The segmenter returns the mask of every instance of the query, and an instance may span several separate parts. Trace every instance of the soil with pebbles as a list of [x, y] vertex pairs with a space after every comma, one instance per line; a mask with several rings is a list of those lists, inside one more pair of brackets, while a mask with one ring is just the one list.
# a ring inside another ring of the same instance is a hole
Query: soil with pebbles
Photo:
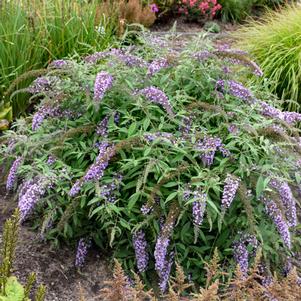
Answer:
[[[109, 263], [105, 257], [96, 250], [90, 251], [85, 264], [79, 272], [74, 266], [75, 250], [63, 245], [60, 249], [53, 249], [50, 244], [39, 239], [38, 234], [25, 225], [20, 227], [18, 246], [16, 252], [16, 258], [14, 264], [14, 273], [23, 284], [26, 283], [27, 276], [32, 272], [35, 272], [37, 276], [37, 284], [44, 283], [47, 287], [46, 301], [80, 301], [80, 290], [86, 301], [102, 300], [98, 297], [100, 289], [104, 287], [104, 281], [109, 279], [111, 274], [109, 267]], [[14, 199], [10, 196], [6, 196], [5, 187], [1, 185], [0, 190], [0, 227], [1, 231], [0, 238], [2, 242], [2, 228], [5, 221], [11, 214], [16, 206]]]

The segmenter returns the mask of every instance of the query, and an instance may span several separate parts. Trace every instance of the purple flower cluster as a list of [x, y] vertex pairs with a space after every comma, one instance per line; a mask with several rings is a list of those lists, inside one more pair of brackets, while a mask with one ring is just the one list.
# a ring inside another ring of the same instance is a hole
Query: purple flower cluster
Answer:
[[180, 127], [179, 125], [179, 130], [182, 135], [182, 136], [186, 137], [190, 134], [193, 122], [193, 118], [195, 117], [192, 113], [189, 117], [185, 116], [183, 118]]
[[18, 207], [20, 211], [20, 219], [22, 223], [29, 215], [33, 210], [35, 206], [43, 195], [45, 194], [47, 185], [43, 179], [38, 179], [34, 181], [32, 180], [26, 181], [22, 186], [21, 190], [19, 194], [18, 203]]
[[84, 60], [87, 63], [93, 64], [97, 63], [97, 61], [104, 59], [112, 55], [121, 55], [122, 53], [122, 51], [118, 49], [111, 49], [110, 51], [98, 52], [95, 53], [91, 55], [85, 57]]
[[193, 191], [189, 185], [188, 189], [185, 190], [183, 195], [184, 201], [187, 201], [192, 198], [194, 200], [192, 204], [192, 210], [193, 222], [196, 227], [198, 227], [202, 224], [204, 216], [207, 203], [207, 195], [199, 188], [194, 189]]
[[54, 156], [50, 155], [47, 160], [47, 164], [49, 165], [53, 165], [56, 161], [56, 158]]
[[159, 139], [163, 141], [168, 141], [170, 143], [174, 144], [176, 143], [176, 139], [173, 135], [173, 134], [165, 132], [158, 132], [156, 133], [150, 133], [144, 134], [144, 139], [145, 137], [146, 141], [150, 143], [156, 140], [157, 139]]
[[44, 92], [49, 90], [51, 85], [49, 79], [48, 79], [44, 77], [38, 77], [31, 85], [28, 89], [29, 92], [33, 94]]
[[159, 286], [162, 293], [166, 290], [171, 268], [173, 261], [173, 253], [171, 252], [169, 256], [169, 260], [167, 257], [167, 250], [170, 242], [169, 238], [164, 238], [166, 237], [159, 236], [157, 240], [154, 253], [155, 261], [155, 268], [158, 274], [159, 278]]
[[109, 116], [105, 116], [99, 124], [96, 129], [96, 133], [102, 137], [107, 137], [108, 133], [108, 128]]
[[120, 116], [119, 112], [115, 112], [114, 117], [114, 122], [117, 126], [119, 124], [120, 120]]
[[293, 196], [292, 192], [287, 182], [281, 181], [283, 182], [276, 180], [278, 179], [272, 179], [270, 182], [271, 187], [277, 190], [279, 194], [285, 211], [285, 215], [289, 226], [291, 227], [295, 227], [298, 225], [297, 224], [296, 202]]
[[202, 224], [206, 207], [206, 194], [204, 193], [202, 193], [196, 196], [195, 197], [201, 200], [197, 201], [194, 201], [192, 205], [192, 208], [193, 222], [195, 226], [199, 226]]
[[224, 186], [222, 198], [221, 203], [222, 209], [225, 210], [229, 208], [234, 199], [239, 186], [240, 180], [232, 175], [230, 174], [228, 174], [225, 180], [225, 184]]
[[122, 175], [116, 175], [118, 176], [114, 176], [112, 181], [110, 184], [106, 184], [101, 186], [101, 190], [100, 194], [102, 198], [103, 198], [108, 202], [113, 203], [116, 201], [116, 197], [114, 194], [118, 189], [122, 180]]
[[201, 158], [204, 165], [210, 167], [213, 163], [216, 151], [219, 150], [222, 154], [225, 158], [226, 157], [230, 156], [230, 153], [223, 144], [221, 139], [216, 137], [205, 136], [203, 139], [198, 140], [195, 144], [195, 148], [199, 151], [201, 152], [200, 157]]
[[169, 278], [174, 259], [174, 252], [171, 252], [169, 256], [169, 259], [166, 261], [165, 268], [162, 273], [159, 279], [159, 284], [160, 290], [163, 294], [166, 291]]
[[83, 178], [76, 181], [69, 192], [69, 196], [72, 197], [76, 196], [80, 191], [82, 187], [85, 182], [100, 180], [104, 174], [104, 172], [107, 167], [109, 163], [109, 161], [115, 154], [115, 149], [112, 145], [111, 147], [107, 142], [102, 142], [98, 144], [99, 152], [99, 153], [96, 159], [96, 162], [91, 165], [86, 173]]
[[144, 204], [141, 208], [140, 210], [143, 215], [146, 215], [150, 213], [153, 209], [154, 208], [148, 205], [149, 204]]
[[105, 92], [112, 87], [113, 81], [113, 77], [108, 73], [104, 71], [102, 71], [97, 74], [94, 85], [94, 101], [98, 101], [97, 102], [101, 101], [104, 96]]
[[233, 246], [234, 250], [234, 259], [237, 264], [238, 264], [243, 275], [243, 277], [245, 277], [247, 276], [248, 268], [249, 268], [248, 261], [249, 254], [246, 246], [243, 242], [239, 240], [240, 241], [235, 242]]
[[145, 238], [145, 233], [141, 230], [134, 233], [133, 238], [133, 244], [135, 251], [136, 260], [137, 264], [137, 267], [140, 273], [144, 272], [146, 269], [148, 264], [149, 258], [149, 256], [147, 250], [147, 242]]
[[147, 73], [148, 76], [152, 76], [160, 71], [161, 69], [166, 68], [169, 66], [167, 59], [162, 58], [160, 59], [154, 60], [153, 62], [149, 64], [148, 68]]
[[261, 114], [265, 116], [278, 119], [282, 119], [282, 112], [274, 107], [265, 102], [261, 101], [260, 103], [261, 109]]
[[201, 61], [207, 60], [207, 59], [215, 57], [215, 55], [211, 52], [207, 50], [203, 50], [205, 51], [201, 51], [194, 54], [193, 57], [198, 60]]
[[[225, 60], [231, 64], [236, 65], [242, 65], [252, 70], [254, 75], [261, 77], [263, 76], [263, 72], [259, 66], [254, 62], [250, 60], [245, 60], [233, 57], [226, 57]], [[227, 50], [222, 50], [224, 51], [219, 50], [217, 51], [216, 52], [218, 56], [219, 53], [227, 53], [235, 56], [235, 54], [242, 55], [246, 55], [246, 53], [242, 53], [238, 50], [239, 51]]]
[[237, 126], [233, 124], [231, 124], [228, 128], [229, 133], [233, 134], [234, 135], [238, 134], [239, 130]]
[[13, 190], [14, 186], [16, 181], [17, 175], [18, 170], [22, 162], [22, 156], [21, 158], [20, 156], [16, 158], [11, 167], [7, 178], [6, 186], [6, 190], [9, 191]]
[[51, 90], [56, 83], [60, 80], [59, 77], [55, 76], [50, 76], [46, 77], [39, 77], [33, 81], [33, 82], [29, 87], [27, 90], [29, 93], [33, 94], [44, 93]]
[[73, 185], [68, 194], [69, 194], [70, 197], [73, 197], [77, 195], [80, 191], [83, 184], [81, 180], [77, 180]]
[[280, 110], [272, 106], [265, 102], [261, 101], [260, 103], [261, 109], [261, 113], [262, 115], [276, 119], [282, 120], [288, 123], [289, 124], [294, 124], [297, 122], [301, 121], [301, 114], [296, 112], [283, 112]]
[[289, 227], [276, 203], [273, 201], [262, 196], [262, 200], [265, 206], [266, 213], [268, 214], [273, 221], [277, 229], [277, 230], [281, 237], [285, 245], [290, 249], [291, 249], [291, 236], [289, 231]]
[[82, 238], [81, 238], [78, 243], [77, 248], [75, 262], [75, 266], [78, 267], [82, 267], [86, 259], [88, 252], [89, 249], [91, 245], [91, 242], [86, 240]]
[[55, 60], [50, 63], [49, 66], [50, 67], [58, 69], [63, 69], [69, 65], [71, 63], [65, 60], [61, 59], [59, 60]]
[[115, 56], [126, 65], [130, 67], [146, 67], [148, 64], [142, 59], [141, 58], [134, 55], [126, 54], [119, 54]]
[[70, 118], [75, 116], [75, 113], [70, 110], [65, 110], [63, 111], [60, 107], [56, 106], [52, 107], [46, 105], [42, 105], [38, 110], [33, 116], [32, 121], [32, 130], [35, 131], [40, 127], [44, 120], [48, 117], [57, 117], [61, 118], [65, 117]]
[[96, 159], [96, 162], [92, 164], [84, 176], [83, 179], [84, 182], [100, 180], [103, 177], [105, 169], [106, 169], [109, 163], [109, 160], [116, 154], [115, 149], [112, 145], [112, 147], [108, 146], [103, 154], [102, 154], [100, 150], [100, 153]]
[[216, 90], [220, 91], [224, 93], [227, 92], [231, 95], [240, 99], [248, 103], [252, 103], [256, 100], [255, 99], [251, 91], [249, 90], [240, 83], [232, 80], [218, 80], [216, 83]]
[[137, 94], [141, 94], [145, 96], [150, 102], [156, 103], [162, 105], [162, 106], [170, 116], [174, 117], [174, 113], [173, 111], [170, 103], [168, 98], [164, 92], [153, 86], [152, 86], [139, 90]]
[[[240, 267], [241, 272], [243, 273], [243, 277], [246, 277], [247, 275], [248, 270], [249, 266], [248, 264], [249, 260], [249, 256], [255, 257], [258, 246], [258, 241], [254, 235], [246, 234], [242, 234], [239, 240], [235, 242], [233, 246], [234, 250], [234, 259], [236, 262]], [[249, 253], [248, 249], [252, 249], [251, 253]]]
[[295, 124], [296, 122], [300, 122], [301, 120], [301, 114], [296, 112], [283, 112], [283, 120], [289, 124]]
[[157, 273], [158, 271], [159, 276], [162, 274], [165, 268], [166, 264], [167, 249], [169, 245], [170, 241], [169, 238], [164, 238], [166, 237], [159, 236], [157, 239], [157, 240], [154, 253], [155, 261], [155, 266]]

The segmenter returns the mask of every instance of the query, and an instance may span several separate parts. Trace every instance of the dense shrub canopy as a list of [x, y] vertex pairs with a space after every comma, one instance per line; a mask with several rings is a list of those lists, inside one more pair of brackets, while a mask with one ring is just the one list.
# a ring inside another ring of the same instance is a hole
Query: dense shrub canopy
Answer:
[[6, 184], [9, 190], [18, 189], [18, 203], [23, 221], [34, 220], [41, 224], [41, 236], [54, 239], [80, 240], [76, 263], [82, 265], [90, 240], [103, 249], [112, 249], [114, 255], [122, 260], [125, 268], [138, 270], [148, 276], [155, 270], [163, 292], [174, 260], [179, 261], [195, 282], [202, 283], [204, 275], [203, 262], [209, 258], [217, 247], [225, 265], [230, 267], [239, 262], [243, 274], [247, 271], [249, 262], [260, 245], [270, 268], [290, 263], [294, 249], [300, 242], [294, 234], [297, 225], [296, 200], [300, 178], [300, 140], [294, 124], [300, 120], [300, 114], [283, 112], [273, 106], [278, 102], [260, 86], [253, 86], [250, 91], [241, 83], [249, 73], [262, 77], [261, 69], [242, 52], [226, 48], [216, 49], [205, 45], [206, 40], [194, 40], [192, 46], [181, 52], [164, 50], [164, 41], [159, 40], [122, 50], [113, 49], [87, 57], [80, 61], [56, 61], [51, 64], [47, 75], [36, 79], [29, 88], [37, 105], [33, 116], [18, 120], [11, 131], [6, 132], [1, 150], [2, 161], [11, 167]]

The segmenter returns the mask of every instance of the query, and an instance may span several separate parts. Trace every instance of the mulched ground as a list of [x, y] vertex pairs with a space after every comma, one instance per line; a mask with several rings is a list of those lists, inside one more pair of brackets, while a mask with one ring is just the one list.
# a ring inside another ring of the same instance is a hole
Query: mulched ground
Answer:
[[[109, 279], [111, 274], [108, 260], [96, 250], [91, 250], [84, 266], [80, 272], [74, 266], [75, 250], [64, 246], [59, 249], [52, 248], [50, 244], [41, 241], [38, 237], [37, 233], [33, 232], [28, 226], [22, 226], [19, 235], [19, 242], [16, 254], [16, 259], [14, 265], [15, 274], [22, 283], [26, 283], [27, 276], [33, 271], [37, 274], [37, 283], [44, 283], [47, 287], [47, 294], [46, 301], [80, 301], [80, 287], [82, 288], [86, 301], [101, 300], [98, 296], [100, 290], [104, 285], [104, 281]], [[12, 197], [6, 195], [4, 186], [0, 186], [0, 227], [1, 231], [0, 238], [2, 242], [2, 227], [6, 219], [10, 216], [16, 205]]]

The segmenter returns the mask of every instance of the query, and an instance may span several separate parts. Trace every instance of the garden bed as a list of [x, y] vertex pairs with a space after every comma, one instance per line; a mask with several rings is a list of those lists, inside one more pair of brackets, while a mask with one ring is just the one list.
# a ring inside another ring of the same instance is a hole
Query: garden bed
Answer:
[[[80, 300], [80, 288], [82, 286], [83, 294], [87, 301], [95, 300], [105, 282], [110, 276], [110, 272], [108, 267], [107, 256], [101, 254], [96, 250], [90, 250], [84, 267], [79, 271], [74, 267], [75, 254], [75, 250], [65, 246], [61, 246], [60, 249], [54, 249], [50, 244], [39, 239], [37, 232], [32, 230], [25, 225], [20, 228], [19, 239], [15, 262], [14, 263], [15, 274], [24, 285], [28, 276], [31, 272], [35, 272], [37, 276], [37, 287], [40, 283], [44, 283], [47, 287], [47, 292], [45, 301], [76, 301]], [[1, 231], [4, 223], [10, 216], [16, 206], [12, 197], [5, 196], [6, 193], [5, 188], [0, 186], [0, 213], [0, 225]]]

